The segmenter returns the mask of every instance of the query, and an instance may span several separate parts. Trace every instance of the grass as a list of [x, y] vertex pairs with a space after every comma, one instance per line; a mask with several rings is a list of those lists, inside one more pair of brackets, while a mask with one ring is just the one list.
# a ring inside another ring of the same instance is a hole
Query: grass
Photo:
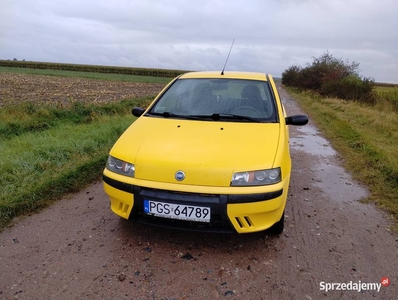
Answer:
[[369, 188], [370, 194], [366, 201], [375, 203], [389, 213], [397, 222], [398, 218], [398, 154], [398, 114], [388, 107], [383, 106], [383, 102], [379, 102], [374, 106], [370, 106], [353, 101], [345, 101], [340, 99], [322, 98], [312, 93], [299, 93], [289, 89], [292, 94], [329, 140], [342, 157], [345, 167], [352, 172], [354, 177]]
[[398, 87], [394, 86], [377, 86], [376, 84], [375, 89], [375, 91], [378, 93], [389, 92], [393, 92], [397, 90], [398, 88]]
[[52, 76], [73, 77], [93, 79], [115, 81], [131, 82], [146, 83], [155, 83], [166, 84], [170, 82], [171, 78], [162, 77], [144, 76], [131, 75], [115, 74], [99, 73], [93, 72], [69, 71], [60, 70], [40, 69], [29, 69], [13, 67], [0, 67], [0, 73], [9, 73], [24, 74], [45, 75]]
[[376, 86], [375, 90], [377, 94], [378, 97], [377, 101], [381, 107], [385, 110], [390, 110], [394, 111], [398, 113], [398, 87], [397, 87]]
[[47, 206], [55, 200], [68, 193], [76, 192], [86, 185], [99, 179], [107, 158], [109, 150], [120, 135], [135, 119], [131, 114], [131, 108], [138, 105], [145, 106], [153, 99], [149, 97], [99, 105], [76, 102], [71, 102], [69, 106], [59, 108], [49, 104], [25, 104], [0, 107], [0, 150], [1, 156], [0, 165], [0, 229], [7, 225], [16, 216], [24, 215]]
[[88, 104], [81, 102], [71, 100], [69, 103], [60, 105], [59, 103], [52, 102], [35, 104], [31, 102], [23, 103], [16, 105], [5, 105], [0, 110], [0, 138], [5, 139], [11, 138], [31, 132], [38, 132], [68, 124], [86, 124], [94, 121], [95, 122], [106, 116], [125, 114], [131, 110], [133, 104], [145, 105], [149, 98], [147, 99], [138, 99], [132, 102], [127, 100], [115, 103], [104, 103], [100, 105]]

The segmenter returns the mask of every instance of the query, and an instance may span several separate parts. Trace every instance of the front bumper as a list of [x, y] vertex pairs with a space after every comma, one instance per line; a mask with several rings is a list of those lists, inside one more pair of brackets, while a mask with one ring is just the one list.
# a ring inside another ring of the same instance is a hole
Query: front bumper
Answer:
[[[141, 186], [126, 183], [110, 178], [104, 174], [103, 177], [105, 191], [110, 198], [112, 211], [116, 214], [126, 219], [131, 219], [138, 222], [155, 225], [190, 230], [218, 232], [230, 232], [247, 233], [265, 230], [269, 228], [281, 219], [285, 207], [289, 182], [289, 178], [285, 179], [274, 191], [259, 192], [243, 194], [205, 193], [177, 191]], [[185, 221], [155, 217], [148, 215], [144, 213], [144, 199], [177, 204], [206, 206], [211, 208], [211, 223]]]

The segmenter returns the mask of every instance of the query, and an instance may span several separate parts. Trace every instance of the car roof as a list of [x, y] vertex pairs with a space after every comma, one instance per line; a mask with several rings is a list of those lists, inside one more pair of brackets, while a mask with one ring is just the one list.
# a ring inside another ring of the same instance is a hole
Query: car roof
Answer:
[[186, 73], [180, 76], [181, 79], [194, 78], [220, 78], [241, 79], [256, 80], [267, 81], [267, 78], [265, 73], [256, 72], [252, 72], [230, 71], [224, 71], [224, 73], [222, 76], [221, 71], [202, 71], [200, 72], [192, 72]]

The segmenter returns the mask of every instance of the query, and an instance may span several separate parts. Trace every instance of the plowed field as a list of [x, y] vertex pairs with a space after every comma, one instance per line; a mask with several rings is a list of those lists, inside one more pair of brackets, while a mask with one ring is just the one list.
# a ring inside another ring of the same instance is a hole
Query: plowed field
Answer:
[[71, 101], [100, 102], [114, 101], [123, 99], [156, 95], [164, 86], [164, 84], [142, 83], [112, 81], [81, 78], [73, 77], [74, 78], [64, 77], [37, 75], [6, 73], [0, 73], [0, 105], [24, 102], [55, 102], [66, 103]]

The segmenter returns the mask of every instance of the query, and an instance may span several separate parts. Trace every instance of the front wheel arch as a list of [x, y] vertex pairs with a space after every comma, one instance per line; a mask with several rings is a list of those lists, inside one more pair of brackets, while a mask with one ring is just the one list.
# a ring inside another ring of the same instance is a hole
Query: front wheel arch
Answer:
[[285, 211], [284, 211], [280, 220], [268, 229], [267, 232], [273, 235], [278, 235], [282, 234], [282, 233], [284, 229], [284, 221]]

